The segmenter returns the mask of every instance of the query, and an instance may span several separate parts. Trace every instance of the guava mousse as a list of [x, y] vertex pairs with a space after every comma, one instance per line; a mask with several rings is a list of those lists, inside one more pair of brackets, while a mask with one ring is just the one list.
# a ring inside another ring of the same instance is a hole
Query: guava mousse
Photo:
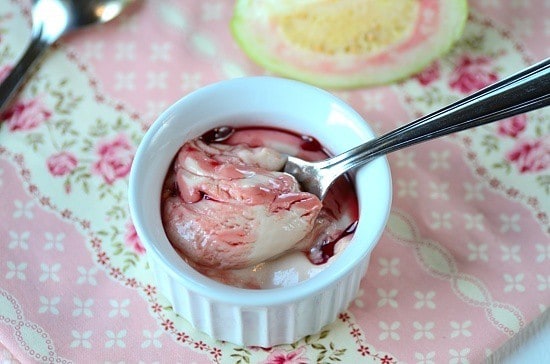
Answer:
[[263, 289], [290, 286], [312, 277], [332, 262], [350, 241], [358, 219], [357, 200], [352, 183], [344, 176], [337, 181], [323, 201], [311, 193], [301, 191], [299, 184], [294, 177], [282, 171], [288, 154], [312, 161], [326, 159], [329, 155], [315, 139], [283, 130], [259, 127], [221, 127], [209, 131], [200, 137], [184, 143], [175, 157], [166, 176], [161, 197], [161, 212], [164, 229], [171, 244], [185, 261], [202, 274], [223, 283], [242, 288]]

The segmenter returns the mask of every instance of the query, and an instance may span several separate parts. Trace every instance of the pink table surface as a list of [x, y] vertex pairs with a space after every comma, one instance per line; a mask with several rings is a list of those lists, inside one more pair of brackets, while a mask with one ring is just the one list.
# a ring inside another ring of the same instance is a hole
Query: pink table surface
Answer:
[[[545, 311], [550, 303], [550, 113], [542, 110], [419, 145], [388, 156], [394, 180], [392, 213], [385, 233], [372, 254], [370, 267], [355, 301], [336, 321], [317, 334], [290, 345], [267, 349], [244, 348], [212, 340], [175, 315], [167, 301], [156, 291], [142, 246], [136, 237], [127, 207], [128, 172], [136, 148], [147, 127], [164, 107], [199, 87], [218, 80], [266, 73], [240, 52], [227, 29], [234, 2], [226, 0], [192, 1], [143, 1], [111, 23], [66, 37], [51, 50], [0, 124], [0, 356], [3, 362], [86, 362], [275, 363], [364, 362], [471, 363], [483, 361]], [[453, 50], [420, 75], [394, 85], [351, 91], [334, 92], [356, 108], [380, 134], [548, 56], [550, 49], [550, 2], [546, 0], [471, 0], [470, 16], [464, 35]], [[13, 65], [22, 53], [30, 35], [29, 1], [0, 0], [0, 75]]]

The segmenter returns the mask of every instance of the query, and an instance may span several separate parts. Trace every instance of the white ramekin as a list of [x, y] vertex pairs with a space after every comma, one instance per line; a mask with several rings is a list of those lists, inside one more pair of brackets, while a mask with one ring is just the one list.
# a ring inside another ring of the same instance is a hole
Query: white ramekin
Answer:
[[182, 98], [163, 112], [146, 133], [137, 151], [130, 176], [129, 195], [130, 210], [138, 234], [147, 251], [147, 257], [155, 275], [158, 290], [172, 303], [175, 311], [190, 322], [193, 326], [214, 338], [238, 344], [268, 347], [293, 342], [307, 335], [315, 333], [336, 319], [337, 315], [346, 309], [356, 295], [361, 279], [366, 271], [370, 254], [382, 234], [390, 210], [391, 198], [391, 179], [386, 158], [378, 158], [352, 174], [359, 201], [359, 222], [352, 241], [339, 258], [315, 277], [290, 287], [259, 290], [245, 289], [224, 285], [200, 274], [184, 262], [169, 243], [162, 226], [160, 208], [161, 187], [170, 163], [183, 143], [213, 128], [225, 125], [242, 126], [267, 126], [284, 129], [315, 137], [332, 153], [341, 153], [373, 137], [373, 133], [365, 121], [347, 104], [325, 91], [299, 82], [274, 77], [248, 77], [219, 82], [200, 89]]

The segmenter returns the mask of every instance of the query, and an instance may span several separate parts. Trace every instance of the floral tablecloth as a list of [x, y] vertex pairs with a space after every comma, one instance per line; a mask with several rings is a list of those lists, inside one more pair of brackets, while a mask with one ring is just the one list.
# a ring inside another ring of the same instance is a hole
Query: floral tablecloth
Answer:
[[[483, 361], [545, 312], [550, 304], [550, 111], [541, 110], [409, 148], [389, 156], [394, 182], [394, 199], [389, 223], [380, 243], [373, 252], [368, 272], [352, 305], [324, 330], [294, 344], [272, 348], [248, 348], [215, 341], [197, 331], [173, 312], [168, 302], [156, 291], [143, 249], [136, 235], [127, 207], [128, 174], [136, 147], [148, 126], [164, 107], [199, 87], [218, 80], [266, 73], [240, 52], [227, 29], [234, 2], [227, 0], [189, 1], [140, 1], [122, 16], [110, 23], [65, 37], [47, 55], [14, 104], [0, 118], [0, 356], [3, 362], [44, 362], [317, 363], [321, 362], [412, 363], [471, 363]], [[470, 17], [464, 34], [452, 52], [415, 77], [390, 86], [334, 93], [351, 104], [381, 134], [548, 56], [550, 49], [550, 2], [546, 0], [471, 0]], [[0, 78], [16, 63], [30, 37], [30, 0], [0, 0]]]

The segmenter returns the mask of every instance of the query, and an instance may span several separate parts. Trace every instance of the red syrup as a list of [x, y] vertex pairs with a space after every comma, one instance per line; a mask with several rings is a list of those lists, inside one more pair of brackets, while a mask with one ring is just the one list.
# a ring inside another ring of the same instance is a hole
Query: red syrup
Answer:
[[[308, 135], [302, 135], [294, 132], [279, 128], [259, 126], [235, 127], [224, 126], [212, 129], [206, 132], [199, 137], [201, 140], [208, 144], [213, 143], [220, 143], [229, 142], [226, 144], [231, 144], [231, 137], [237, 133], [256, 132], [266, 131], [275, 134], [285, 134], [294, 137], [299, 143], [299, 148], [304, 151], [313, 152], [322, 152], [327, 159], [330, 155], [318, 140]], [[265, 146], [265, 141], [255, 140], [257, 141], [250, 141], [247, 143], [249, 147]]]
[[358, 222], [356, 219], [349, 227], [340, 234], [337, 238], [326, 241], [324, 241], [320, 248], [321, 254], [321, 259], [317, 261], [314, 261], [310, 258], [313, 264], [320, 265], [326, 263], [329, 259], [335, 255], [335, 249], [337, 242], [345, 237], [350, 235], [354, 233], [356, 229]]

